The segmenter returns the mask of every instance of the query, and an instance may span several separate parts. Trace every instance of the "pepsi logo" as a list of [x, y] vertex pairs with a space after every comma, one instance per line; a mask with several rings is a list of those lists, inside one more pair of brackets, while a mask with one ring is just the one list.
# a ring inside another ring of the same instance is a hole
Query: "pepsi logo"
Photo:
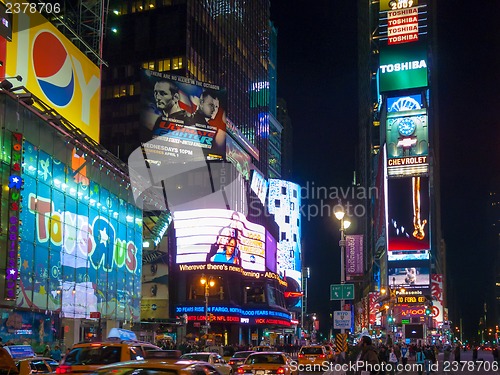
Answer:
[[40, 88], [50, 102], [56, 106], [63, 107], [69, 104], [73, 98], [75, 90], [75, 77], [71, 57], [62, 43], [53, 33], [46, 31], [42, 31], [34, 38], [33, 45], [33, 54], [32, 59], [35, 76]]

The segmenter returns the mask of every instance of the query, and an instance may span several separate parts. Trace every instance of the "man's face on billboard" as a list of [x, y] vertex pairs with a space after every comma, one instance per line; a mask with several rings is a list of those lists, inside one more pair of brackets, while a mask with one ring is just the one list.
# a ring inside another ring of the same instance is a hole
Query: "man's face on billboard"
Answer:
[[173, 106], [174, 102], [174, 97], [171, 93], [170, 87], [169, 83], [165, 82], [157, 82], [154, 87], [154, 96], [157, 108], [164, 110], [168, 110]]
[[202, 100], [200, 104], [201, 110], [206, 118], [211, 118], [214, 113], [216, 109], [216, 99], [209, 95]]

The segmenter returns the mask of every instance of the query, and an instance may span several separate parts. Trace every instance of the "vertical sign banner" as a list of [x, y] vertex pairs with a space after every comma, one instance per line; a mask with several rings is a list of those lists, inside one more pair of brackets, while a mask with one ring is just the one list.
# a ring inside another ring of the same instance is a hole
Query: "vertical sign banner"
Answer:
[[368, 318], [369, 322], [369, 327], [373, 329], [373, 327], [381, 324], [379, 309], [380, 309], [380, 302], [378, 302], [378, 297], [379, 299], [380, 293], [378, 292], [370, 292], [369, 295], [369, 314]]
[[22, 154], [22, 148], [23, 136], [19, 133], [12, 133], [11, 148], [11, 170], [9, 178], [9, 210], [8, 208], [9, 216], [7, 250], [6, 278], [5, 289], [5, 300], [15, 300], [16, 296], [18, 273], [18, 257], [19, 235], [19, 219], [21, 191], [23, 183], [21, 176]]
[[346, 275], [347, 278], [355, 276], [363, 276], [363, 235], [346, 235]]
[[387, 15], [388, 17], [388, 45], [418, 41], [418, 7], [412, 7], [412, 8], [392, 10], [388, 11]]
[[432, 318], [434, 321], [435, 327], [437, 327], [443, 323], [444, 319], [444, 309], [443, 305], [444, 301], [443, 290], [443, 274], [431, 274], [431, 289], [433, 300], [432, 314]]

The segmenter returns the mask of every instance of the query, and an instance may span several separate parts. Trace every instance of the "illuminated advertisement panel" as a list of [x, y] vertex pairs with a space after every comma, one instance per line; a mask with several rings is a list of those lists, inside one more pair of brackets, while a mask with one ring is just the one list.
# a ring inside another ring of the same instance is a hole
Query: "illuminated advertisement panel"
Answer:
[[269, 183], [267, 181], [261, 173], [254, 169], [253, 171], [251, 183], [251, 188], [257, 196], [263, 205], [265, 204]]
[[428, 128], [428, 117], [425, 109], [409, 111], [388, 113], [386, 127], [387, 159], [388, 172], [389, 176], [398, 175], [405, 175], [423, 173], [428, 172], [428, 147], [429, 143]]
[[148, 252], [144, 251], [144, 256], [142, 266], [142, 287], [141, 310], [141, 320], [148, 319], [163, 319], [169, 315], [169, 307], [168, 303], [169, 299], [168, 282], [169, 275], [168, 268], [168, 253], [158, 250]]
[[369, 326], [372, 330], [375, 326], [380, 326], [381, 324], [381, 317], [380, 308], [381, 306], [379, 301], [380, 293], [378, 292], [370, 292], [369, 295]]
[[418, 33], [419, 29], [418, 24], [418, 7], [411, 7], [411, 8], [391, 10], [387, 11], [387, 19], [388, 25], [387, 32], [389, 45], [405, 43], [418, 41]]
[[[13, 14], [13, 25], [12, 42], [7, 44], [7, 59], [4, 63], [7, 76], [14, 77], [19, 75], [23, 78], [21, 85], [25, 86], [29, 91], [53, 108], [62, 116], [68, 120], [94, 140], [99, 142], [100, 117], [100, 68], [94, 64], [71, 42], [54, 26], [37, 12], [18, 12]], [[8, 3], [15, 3], [26, 4], [26, 2], [15, 0]]]
[[[188, 161], [199, 160], [224, 160], [226, 155], [226, 121], [227, 95], [225, 90], [216, 85], [197, 81], [187, 78], [149, 70], [142, 69], [141, 74], [141, 124], [150, 131], [150, 139], [156, 138], [162, 147], [154, 146], [159, 153], [169, 155], [180, 160], [184, 159]], [[143, 147], [147, 148], [153, 144], [146, 142]]]
[[250, 171], [251, 159], [250, 155], [243, 150], [232, 137], [228, 136], [226, 139], [226, 157], [228, 161], [235, 165], [238, 172], [242, 175], [245, 180], [250, 180]]
[[407, 289], [418, 288], [416, 289], [428, 288], [430, 284], [430, 264], [428, 259], [424, 261], [394, 261], [388, 262], [388, 285], [392, 285], [403, 286]]
[[418, 0], [381, 0], [380, 3], [380, 11], [397, 10], [406, 9], [412, 7], [414, 7], [418, 5]]
[[246, 270], [265, 271], [265, 248], [266, 233], [264, 227], [250, 222], [239, 212], [221, 209], [202, 209], [189, 211], [175, 211], [174, 216], [174, 224], [177, 247], [176, 264], [180, 265], [180, 270], [187, 270], [191, 268], [181, 266], [198, 263], [210, 265], [207, 269], [237, 271], [242, 268]]
[[388, 46], [380, 46], [380, 58], [379, 77], [380, 91], [383, 92], [413, 88], [424, 87], [428, 86], [427, 71], [427, 53], [425, 43], [417, 42], [418, 43], [403, 44]]
[[442, 325], [444, 320], [444, 309], [443, 302], [444, 304], [443, 279], [443, 274], [431, 274], [431, 291], [433, 299], [432, 313], [431, 315], [434, 321], [436, 327]]
[[142, 242], [142, 212], [91, 180], [86, 184], [79, 183], [73, 169], [30, 143], [25, 141], [23, 170], [24, 188], [22, 195], [24, 209], [20, 212], [23, 226], [19, 259], [20, 289], [17, 299], [17, 307], [56, 310], [61, 310], [65, 317], [80, 318], [89, 318], [91, 312], [99, 312], [106, 318], [138, 321], [140, 317]]
[[363, 235], [347, 235], [345, 241], [346, 241], [345, 254], [346, 258], [345, 263], [345, 267], [346, 277], [348, 281], [353, 277], [361, 276], [364, 274], [363, 269]]
[[277, 272], [277, 244], [276, 240], [270, 232], [266, 230], [266, 268], [271, 271], [273, 272]]
[[[218, 305], [209, 305], [207, 311], [210, 315], [211, 321], [217, 323], [217, 322], [222, 323], [249, 324], [253, 325], [257, 324], [273, 324], [285, 326], [290, 326], [291, 315], [287, 312], [274, 310], [266, 308], [262, 309], [247, 309], [234, 306]], [[194, 306], [190, 305], [188, 306], [178, 305], [175, 309], [176, 315], [188, 314], [188, 322], [205, 322], [205, 305]]]
[[[301, 203], [300, 186], [292, 182], [276, 179], [269, 179], [269, 186], [268, 209], [273, 216], [275, 221], [279, 226], [280, 236], [278, 240], [277, 263], [277, 272], [282, 276], [293, 279], [288, 281], [289, 285], [294, 285], [296, 290], [288, 290], [297, 292], [301, 291], [302, 280], [301, 273], [301, 228], [300, 209]], [[295, 306], [301, 306], [300, 298]]]
[[411, 251], [416, 254], [417, 258], [412, 259], [420, 259], [418, 256], [424, 256], [430, 248], [430, 235], [429, 230], [430, 226], [429, 201], [429, 178], [425, 177], [413, 176], [414, 177], [394, 178], [388, 178], [388, 196], [387, 233], [389, 256], [392, 252]]
[[422, 95], [410, 95], [394, 97], [387, 97], [387, 113], [398, 112], [409, 111], [416, 110], [424, 108], [422, 97]]

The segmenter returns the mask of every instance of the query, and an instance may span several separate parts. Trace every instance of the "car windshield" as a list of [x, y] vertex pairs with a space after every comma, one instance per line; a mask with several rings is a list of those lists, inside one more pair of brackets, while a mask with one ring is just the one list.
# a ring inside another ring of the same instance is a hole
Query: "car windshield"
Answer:
[[321, 347], [308, 347], [306, 348], [302, 348], [300, 353], [303, 354], [323, 354], [323, 348]]
[[146, 368], [124, 367], [117, 368], [99, 370], [97, 373], [99, 375], [141, 375], [176, 375], [177, 371], [175, 370], [151, 368]]
[[185, 354], [181, 356], [181, 358], [186, 359], [196, 360], [208, 362], [209, 360], [210, 354], [205, 354], [199, 353], [201, 354]]
[[256, 355], [253, 355], [249, 356], [246, 362], [246, 364], [266, 364], [264, 363], [273, 364], [284, 364], [285, 362], [283, 356], [278, 354], [274, 355], [270, 354], [260, 354]]
[[246, 358], [253, 352], [236, 352], [233, 356], [233, 358]]
[[98, 346], [94, 347], [90, 346], [88, 347], [83, 347], [73, 348], [67, 355], [64, 360], [64, 364], [69, 366], [82, 365], [92, 365], [97, 364], [101, 365], [115, 363], [120, 361], [120, 346]]

